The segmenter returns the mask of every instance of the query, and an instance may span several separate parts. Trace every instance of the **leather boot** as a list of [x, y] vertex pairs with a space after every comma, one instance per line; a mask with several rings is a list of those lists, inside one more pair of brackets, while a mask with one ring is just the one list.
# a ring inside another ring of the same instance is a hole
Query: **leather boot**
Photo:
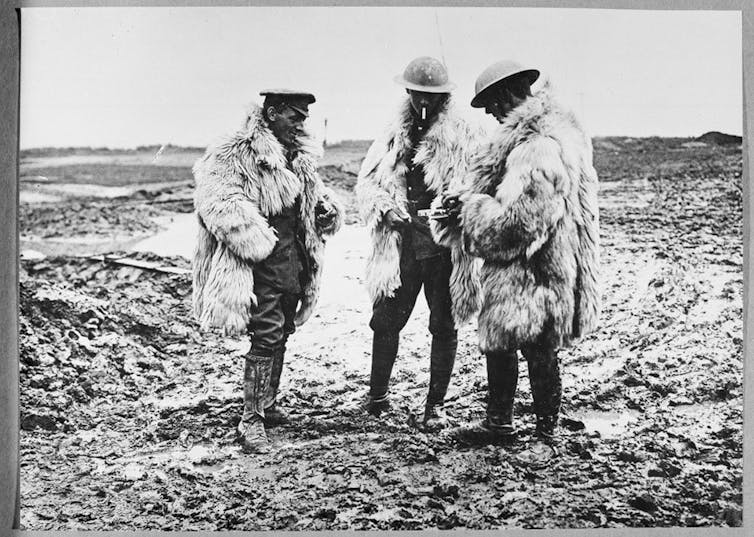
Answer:
[[397, 354], [399, 338], [399, 333], [375, 332], [373, 338], [373, 346], [369, 393], [364, 404], [364, 410], [370, 414], [377, 416], [389, 408], [389, 381]]
[[485, 419], [470, 425], [455, 428], [452, 433], [461, 443], [470, 444], [507, 443], [515, 439], [516, 433], [513, 423], [513, 405], [518, 376], [518, 361], [516, 351], [512, 351], [486, 353], [488, 385], [487, 415]]
[[488, 380], [488, 396], [486, 426], [503, 437], [514, 437], [516, 432], [513, 422], [513, 409], [518, 377], [518, 359], [516, 350], [491, 352], [486, 354], [486, 360]]
[[264, 401], [265, 412], [264, 421], [265, 426], [272, 427], [284, 424], [288, 422], [288, 414], [276, 403], [276, 398], [278, 391], [284, 362], [285, 350], [284, 345], [273, 354], [272, 359], [270, 382], [269, 386], [265, 394]]
[[558, 358], [556, 349], [545, 345], [541, 346], [533, 346], [526, 351], [532, 394], [534, 411], [536, 415], [536, 435], [546, 441], [555, 439], [561, 403], [561, 394], [562, 390]]
[[247, 453], [266, 453], [270, 450], [269, 442], [264, 427], [264, 396], [269, 388], [272, 366], [272, 357], [259, 356], [251, 353], [246, 357], [244, 373], [244, 410], [238, 429], [243, 450]]
[[433, 336], [430, 355], [430, 378], [429, 389], [422, 423], [424, 429], [431, 430], [440, 430], [448, 425], [447, 418], [442, 409], [452, 373], [457, 349], [457, 333], [444, 336]]

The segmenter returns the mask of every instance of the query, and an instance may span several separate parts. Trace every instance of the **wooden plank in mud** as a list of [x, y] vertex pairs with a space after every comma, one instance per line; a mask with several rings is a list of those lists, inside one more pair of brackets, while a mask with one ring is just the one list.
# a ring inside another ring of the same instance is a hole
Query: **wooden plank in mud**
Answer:
[[110, 263], [118, 265], [127, 266], [141, 269], [154, 271], [163, 273], [178, 274], [187, 274], [191, 273], [191, 270], [178, 267], [169, 266], [151, 262], [124, 257], [120, 257], [112, 255], [96, 255], [89, 258], [93, 260]]

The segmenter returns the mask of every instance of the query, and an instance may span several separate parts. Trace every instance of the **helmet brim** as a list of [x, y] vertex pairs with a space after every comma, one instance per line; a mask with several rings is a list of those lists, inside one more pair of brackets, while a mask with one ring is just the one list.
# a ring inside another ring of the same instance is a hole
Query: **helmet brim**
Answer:
[[510, 77], [525, 73], [529, 76], [529, 83], [534, 84], [541, 74], [537, 69], [526, 69], [521, 71], [515, 72], [491, 81], [478, 92], [471, 101], [471, 107], [476, 108], [484, 108], [486, 103], [487, 98], [492, 88]]
[[416, 84], [406, 80], [402, 75], [398, 75], [393, 78], [393, 81], [407, 89], [429, 93], [449, 93], [456, 88], [456, 84], [450, 81], [445, 84], [438, 86], [427, 86]]

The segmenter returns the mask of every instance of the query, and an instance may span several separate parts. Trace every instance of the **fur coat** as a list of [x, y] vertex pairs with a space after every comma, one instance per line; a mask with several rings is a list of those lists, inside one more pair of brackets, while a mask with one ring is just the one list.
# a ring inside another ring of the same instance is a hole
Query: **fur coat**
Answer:
[[598, 181], [592, 162], [592, 143], [572, 114], [552, 99], [548, 83], [540, 91], [509, 113], [473, 163], [469, 191], [461, 196], [462, 206], [459, 227], [432, 225], [436, 240], [445, 244], [464, 244], [470, 253], [484, 260], [480, 278], [483, 298], [479, 318], [480, 347], [483, 352], [519, 348], [544, 333], [554, 345], [561, 346], [594, 329], [599, 316], [600, 296], [598, 288], [599, 251], [599, 231], [597, 197]]
[[[400, 284], [401, 233], [386, 226], [381, 218], [391, 208], [403, 214], [408, 214], [405, 155], [412, 149], [409, 134], [413, 122], [410, 102], [407, 97], [400, 107], [398, 116], [383, 135], [372, 143], [362, 164], [357, 180], [356, 193], [361, 216], [371, 233], [371, 250], [367, 263], [366, 283], [373, 301], [392, 296]], [[426, 187], [438, 198], [444, 190], [461, 188], [479, 133], [473, 129], [454, 110], [450, 96], [440, 110], [437, 117], [418, 145], [413, 162], [424, 167]], [[458, 245], [450, 245], [450, 250], [453, 268], [450, 279], [453, 319], [459, 325], [469, 319], [479, 308], [479, 263]]]
[[[204, 156], [195, 163], [193, 170], [196, 186], [194, 202], [199, 224], [198, 240], [193, 261], [193, 309], [202, 329], [219, 328], [229, 334], [245, 332], [249, 320], [251, 307], [255, 304], [253, 266], [271, 253], [277, 241], [276, 233], [266, 218], [292, 206], [300, 196], [300, 224], [303, 229], [303, 241], [310, 269], [296, 317], [296, 324], [300, 325], [308, 319], [316, 303], [320, 284], [325, 239], [341, 226], [342, 211], [331, 192], [325, 187], [316, 171], [317, 153], [304, 145], [289, 165], [283, 147], [266, 124], [259, 106], [252, 104], [248, 110], [243, 126], [225, 140], [208, 148]], [[315, 207], [319, 201], [336, 211], [335, 220], [326, 228], [322, 228], [315, 223]]]

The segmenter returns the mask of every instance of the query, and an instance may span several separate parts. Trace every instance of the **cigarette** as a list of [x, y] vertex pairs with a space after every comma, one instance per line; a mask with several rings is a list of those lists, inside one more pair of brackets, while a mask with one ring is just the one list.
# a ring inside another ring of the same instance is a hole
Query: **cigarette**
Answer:
[[426, 109], [427, 108], [423, 107], [421, 109], [422, 120], [426, 120]]

